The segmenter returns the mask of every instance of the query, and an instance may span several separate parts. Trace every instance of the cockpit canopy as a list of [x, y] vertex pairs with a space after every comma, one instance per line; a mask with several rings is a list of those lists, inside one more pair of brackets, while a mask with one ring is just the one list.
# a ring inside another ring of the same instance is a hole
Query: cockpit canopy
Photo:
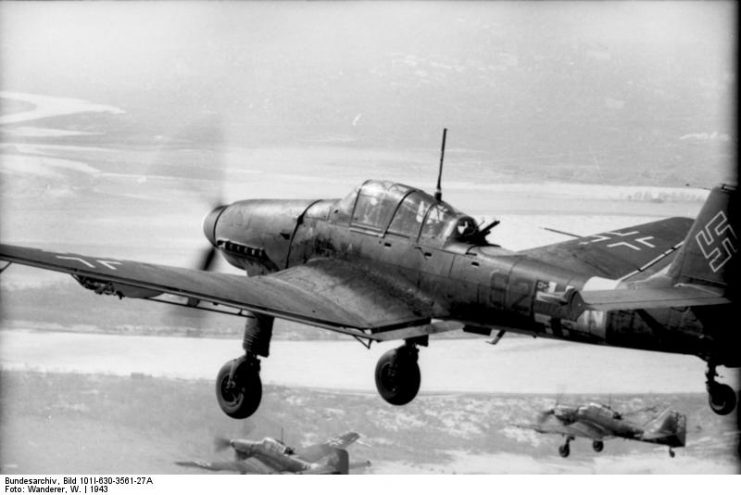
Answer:
[[283, 455], [289, 455], [293, 454], [293, 449], [281, 441], [275, 439], [273, 438], [267, 437], [263, 439], [262, 443], [266, 450], [274, 452]]
[[368, 180], [337, 203], [330, 216], [330, 222], [341, 224], [348, 224], [353, 227], [374, 232], [380, 235], [389, 234], [408, 238], [412, 240], [429, 241], [436, 240], [444, 242], [451, 240], [464, 240], [475, 237], [479, 230], [474, 219], [457, 211], [449, 205], [420, 190], [405, 185], [383, 181]]

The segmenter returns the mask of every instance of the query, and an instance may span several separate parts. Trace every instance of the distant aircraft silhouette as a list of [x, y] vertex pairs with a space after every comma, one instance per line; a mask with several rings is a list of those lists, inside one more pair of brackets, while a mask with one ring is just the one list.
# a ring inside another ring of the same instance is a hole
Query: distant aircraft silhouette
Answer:
[[178, 461], [177, 465], [215, 471], [231, 471], [243, 474], [348, 474], [350, 470], [369, 466], [371, 462], [365, 461], [351, 464], [346, 448], [357, 440], [360, 435], [355, 432], [348, 432], [325, 442], [298, 449], [291, 448], [281, 441], [270, 437], [257, 441], [237, 439], [216, 438], [217, 451], [232, 447], [236, 457], [232, 460], [208, 462], [194, 461]]
[[577, 406], [557, 405], [542, 412], [539, 416], [535, 424], [518, 426], [533, 429], [540, 433], [562, 434], [566, 439], [565, 443], [559, 446], [559, 454], [563, 457], [568, 457], [570, 453], [569, 442], [578, 437], [591, 439], [594, 452], [601, 452], [604, 448], [604, 439], [615, 437], [669, 446], [669, 456], [674, 457], [674, 447], [684, 447], [686, 436], [686, 416], [670, 409], [666, 409], [643, 425], [627, 419], [620, 413], [605, 405], [594, 403], [588, 403]]

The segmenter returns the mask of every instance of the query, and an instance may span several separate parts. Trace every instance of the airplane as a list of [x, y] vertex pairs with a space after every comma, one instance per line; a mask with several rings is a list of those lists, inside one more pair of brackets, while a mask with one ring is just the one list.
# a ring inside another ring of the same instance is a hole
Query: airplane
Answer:
[[260, 441], [255, 441], [240, 439], [216, 439], [217, 451], [230, 447], [234, 450], [235, 458], [230, 461], [203, 462], [199, 461], [177, 461], [177, 465], [215, 471], [231, 471], [243, 474], [348, 474], [350, 470], [369, 466], [369, 461], [350, 463], [347, 447], [359, 439], [360, 435], [355, 432], [347, 432], [333, 439], [301, 449], [295, 449], [276, 439], [267, 437]]
[[570, 442], [578, 437], [591, 439], [593, 450], [599, 453], [604, 449], [604, 439], [615, 437], [669, 446], [670, 457], [675, 457], [674, 447], [685, 447], [686, 431], [686, 416], [668, 408], [642, 426], [626, 418], [620, 413], [605, 405], [596, 403], [589, 403], [578, 406], [558, 405], [541, 413], [536, 423], [532, 425], [519, 425], [522, 427], [531, 428], [540, 433], [562, 434], [566, 441], [558, 449], [559, 455], [564, 458], [570, 455]]
[[[85, 288], [103, 295], [138, 298], [245, 317], [241, 356], [225, 363], [216, 374], [216, 397], [223, 412], [234, 419], [248, 418], [258, 409], [262, 395], [260, 359], [269, 357], [274, 318], [282, 318], [351, 336], [368, 348], [375, 342], [401, 340], [404, 344], [381, 355], [375, 370], [375, 383], [381, 398], [398, 407], [415, 399], [421, 384], [417, 347], [429, 346], [429, 335], [454, 330], [489, 336], [495, 332], [494, 344], [508, 332], [609, 346], [694, 355], [707, 362], [706, 385], [711, 409], [718, 414], [729, 414], [736, 406], [736, 393], [729, 385], [718, 382], [716, 366], [741, 367], [741, 334], [731, 329], [738, 316], [736, 309], [738, 241], [736, 186], [723, 184], [713, 188], [696, 219], [674, 217], [515, 252], [486, 240], [498, 220], [481, 227], [474, 219], [442, 200], [441, 182], [445, 134], [435, 195], [414, 187], [385, 180], [367, 180], [340, 199], [250, 199], [217, 206], [203, 218], [203, 233], [211, 245], [198, 269], [192, 269], [0, 244], [0, 260], [16, 263], [69, 274]], [[217, 253], [242, 273], [238, 274], [209, 272]]]

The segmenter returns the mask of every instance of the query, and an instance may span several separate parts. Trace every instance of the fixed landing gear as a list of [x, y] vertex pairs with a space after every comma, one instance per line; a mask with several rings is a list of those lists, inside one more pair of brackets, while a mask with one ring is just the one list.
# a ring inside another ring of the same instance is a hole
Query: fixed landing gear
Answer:
[[604, 442], [602, 441], [597, 440], [593, 441], [592, 446], [593, 450], [598, 453], [603, 451], [604, 447]]
[[216, 384], [217, 402], [224, 413], [235, 419], [243, 419], [249, 417], [257, 411], [262, 397], [262, 385], [260, 377], [260, 361], [258, 356], [268, 357], [270, 340], [272, 335], [273, 317], [258, 314], [248, 317], [245, 327], [243, 345], [245, 353], [242, 357], [229, 361], [222, 366], [217, 375]]
[[414, 343], [408, 342], [402, 346], [384, 353], [377, 363], [375, 374], [375, 380], [378, 392], [384, 400], [393, 405], [405, 405], [414, 399], [420, 387], [421, 379], [421, 373], [417, 362], [418, 358], [418, 349]]
[[568, 438], [567, 436], [565, 443], [559, 446], [558, 451], [560, 456], [564, 458], [568, 457], [570, 454], [570, 444], [569, 446], [570, 441], [574, 439], [573, 437], [569, 436]]
[[223, 412], [235, 419], [243, 419], [252, 415], [258, 409], [262, 395], [262, 386], [259, 373], [260, 369], [260, 362], [258, 357], [245, 355], [224, 364], [217, 374], [216, 387], [217, 401]]
[[669, 448], [669, 456], [672, 458], [674, 458], [676, 454], [674, 450], [671, 448]]
[[711, 408], [717, 415], [725, 415], [729, 414], [735, 409], [737, 401], [736, 394], [732, 387], [726, 384], [722, 384], [715, 381], [715, 379], [718, 375], [716, 371], [716, 365], [712, 363], [708, 363], [708, 369], [706, 373], [706, 386], [708, 393], [708, 401]]

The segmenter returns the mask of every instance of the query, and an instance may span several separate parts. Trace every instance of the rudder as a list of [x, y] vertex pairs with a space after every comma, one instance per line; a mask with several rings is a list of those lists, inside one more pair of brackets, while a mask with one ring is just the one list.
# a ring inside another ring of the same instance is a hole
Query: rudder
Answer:
[[669, 271], [670, 276], [674, 283], [687, 283], [701, 285], [708, 285], [725, 290], [733, 280], [732, 273], [738, 263], [738, 228], [736, 211], [737, 207], [735, 186], [724, 184], [713, 188], [689, 232]]
[[646, 424], [642, 438], [643, 441], [665, 445], [672, 447], [684, 447], [686, 443], [686, 428], [687, 420], [685, 415], [667, 408], [663, 413]]

